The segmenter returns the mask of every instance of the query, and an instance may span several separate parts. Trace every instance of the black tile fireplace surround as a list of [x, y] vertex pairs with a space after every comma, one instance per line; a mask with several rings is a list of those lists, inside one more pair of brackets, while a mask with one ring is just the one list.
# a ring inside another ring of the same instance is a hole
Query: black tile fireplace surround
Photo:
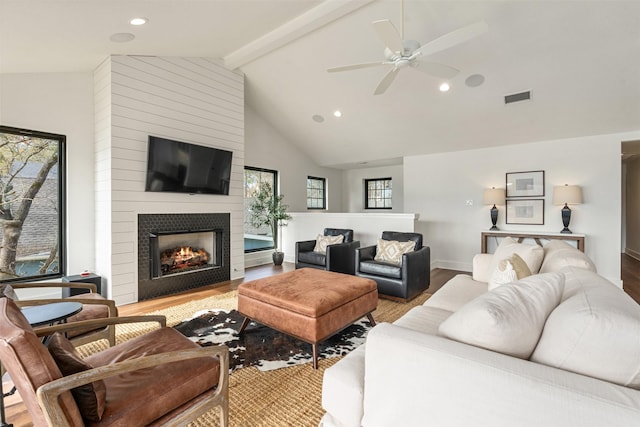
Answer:
[[[208, 213], [203, 214], [138, 214], [138, 297], [139, 301], [180, 292], [224, 281], [230, 280], [230, 213]], [[152, 279], [150, 269], [150, 238], [152, 234], [173, 232], [178, 233], [212, 229], [220, 230], [222, 234], [222, 244], [221, 265], [212, 269], [198, 270], [190, 272]]]

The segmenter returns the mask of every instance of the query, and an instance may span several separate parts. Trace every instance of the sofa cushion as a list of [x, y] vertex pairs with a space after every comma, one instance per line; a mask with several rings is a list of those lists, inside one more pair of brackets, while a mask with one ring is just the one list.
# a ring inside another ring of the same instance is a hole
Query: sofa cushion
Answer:
[[400, 265], [402, 264], [402, 255], [406, 253], [411, 252], [415, 249], [415, 241], [398, 242], [400, 241], [378, 239], [374, 260], [384, 262]]
[[452, 278], [433, 294], [424, 304], [426, 306], [434, 307], [453, 312], [458, 310], [467, 303], [477, 297], [481, 296], [487, 292], [487, 283], [475, 280], [470, 276], [466, 274], [459, 274]]
[[[98, 380], [91, 383], [77, 387], [71, 390], [73, 396], [77, 404], [81, 414], [86, 419], [92, 421], [100, 421], [104, 412], [106, 397], [106, 390], [104, 381]], [[49, 351], [60, 370], [63, 375], [66, 376], [85, 371], [94, 367], [82, 360], [72, 343], [60, 333], [55, 333], [50, 338], [48, 344]]]
[[552, 240], [544, 246], [544, 259], [540, 268], [540, 273], [555, 272], [559, 271], [565, 267], [577, 267], [596, 272], [596, 268], [592, 261], [582, 252], [566, 242], [558, 240]]
[[631, 299], [625, 292], [594, 272], [576, 267], [568, 267], [562, 270], [566, 278], [564, 301], [550, 314], [539, 342], [531, 357], [532, 361], [608, 381], [625, 386], [640, 389], [640, 306]]
[[326, 254], [327, 248], [330, 245], [343, 243], [344, 238], [345, 237], [341, 234], [333, 236], [328, 236], [318, 235], [316, 241], [315, 247], [314, 248], [314, 252], [320, 253], [322, 254]]
[[522, 279], [531, 275], [531, 272], [522, 258], [515, 252], [510, 258], [501, 260], [489, 279], [488, 285], [488, 289], [491, 290], [501, 285]]
[[383, 276], [391, 278], [400, 279], [402, 278], [402, 270], [401, 266], [393, 264], [374, 261], [361, 261], [359, 267], [360, 272], [374, 275]]
[[310, 252], [298, 252], [298, 262], [302, 262], [304, 263], [317, 265], [326, 266], [326, 253], [321, 253], [309, 251]]
[[451, 339], [490, 350], [525, 359], [530, 357], [538, 341], [548, 315], [559, 304], [564, 285], [564, 276], [559, 273], [549, 273], [529, 277], [519, 281], [503, 285], [476, 298], [461, 308], [444, 321], [439, 328], [440, 334]]
[[489, 270], [491, 272], [495, 271], [498, 265], [502, 260], [510, 258], [515, 252], [524, 260], [532, 274], [537, 274], [543, 261], [544, 253], [543, 248], [537, 245], [532, 245], [519, 243], [514, 239], [510, 237], [506, 237], [501, 242], [494, 253], [494, 255]]

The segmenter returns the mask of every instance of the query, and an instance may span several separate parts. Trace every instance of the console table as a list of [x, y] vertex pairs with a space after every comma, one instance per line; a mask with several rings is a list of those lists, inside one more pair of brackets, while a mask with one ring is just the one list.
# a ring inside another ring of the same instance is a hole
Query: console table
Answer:
[[533, 239], [538, 245], [542, 246], [541, 240], [563, 240], [576, 242], [576, 248], [584, 253], [585, 247], [585, 235], [581, 234], [557, 233], [547, 233], [543, 232], [535, 233], [529, 232], [495, 231], [486, 231], [481, 233], [481, 253], [487, 253], [488, 247], [488, 241], [489, 237], [494, 237], [498, 238], [511, 237], [521, 242], [526, 239]]

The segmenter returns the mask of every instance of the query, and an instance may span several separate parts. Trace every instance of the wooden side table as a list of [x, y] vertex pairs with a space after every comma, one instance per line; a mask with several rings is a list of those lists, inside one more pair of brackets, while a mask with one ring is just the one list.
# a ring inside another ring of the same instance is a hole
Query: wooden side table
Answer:
[[577, 249], [583, 252], [585, 251], [585, 235], [581, 234], [549, 233], [539, 232], [541, 233], [523, 232], [497, 231], [485, 231], [481, 233], [481, 253], [488, 253], [488, 241], [489, 237], [494, 237], [498, 238], [511, 237], [521, 242], [527, 239], [533, 239], [538, 245], [542, 246], [541, 240], [559, 240], [572, 241], [576, 242]]

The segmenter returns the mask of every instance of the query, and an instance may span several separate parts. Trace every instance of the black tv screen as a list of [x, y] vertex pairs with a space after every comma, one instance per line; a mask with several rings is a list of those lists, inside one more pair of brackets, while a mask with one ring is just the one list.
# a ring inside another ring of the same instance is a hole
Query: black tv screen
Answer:
[[232, 152], [153, 136], [148, 137], [148, 158], [145, 191], [154, 192], [176, 192], [198, 194], [215, 194], [228, 195], [230, 181], [232, 158]]

